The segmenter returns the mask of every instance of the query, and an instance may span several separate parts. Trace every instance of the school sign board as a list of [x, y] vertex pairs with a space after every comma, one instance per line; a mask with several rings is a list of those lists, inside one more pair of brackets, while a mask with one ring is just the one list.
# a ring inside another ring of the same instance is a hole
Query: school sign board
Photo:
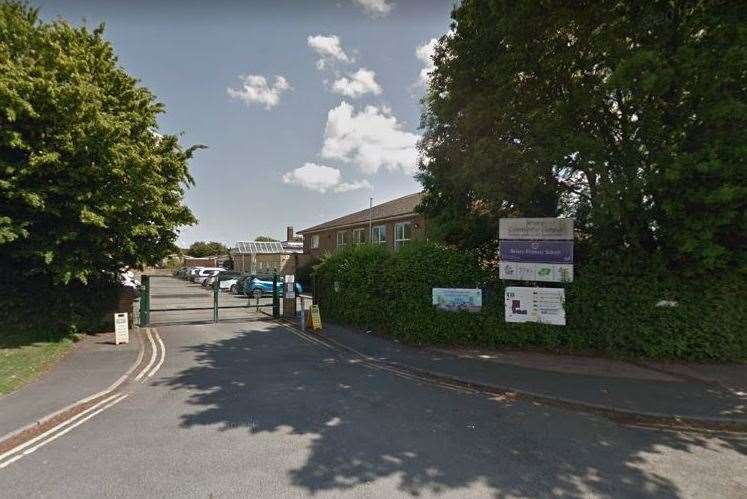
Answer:
[[514, 240], [573, 240], [573, 219], [561, 218], [502, 218], [499, 222], [499, 239]]
[[527, 263], [501, 261], [499, 264], [499, 279], [512, 280], [542, 282], [573, 282], [573, 264], [567, 264]]
[[542, 240], [538, 241], [518, 240], [499, 240], [501, 261], [506, 261], [528, 263], [540, 263], [573, 264], [573, 241], [560, 241]]
[[509, 280], [520, 280], [536, 282], [573, 282], [574, 247], [573, 242], [573, 219], [557, 218], [501, 218], [499, 225], [499, 245], [500, 251], [499, 278]]
[[[505, 218], [500, 220], [499, 228], [500, 246], [499, 278], [507, 280], [538, 282], [572, 282], [573, 278], [574, 247], [573, 238], [573, 220], [561, 218]], [[513, 286], [505, 288], [505, 317], [507, 322], [535, 322], [558, 325], [566, 325], [565, 308], [565, 292], [564, 288], [518, 287]]]
[[505, 293], [505, 318], [507, 322], [521, 323], [526, 322], [535, 322], [556, 325], [565, 325], [566, 321], [564, 304], [565, 296], [563, 288], [517, 287], [507, 287]]
[[432, 304], [440, 309], [449, 311], [466, 310], [472, 312], [480, 312], [482, 305], [482, 290], [478, 288], [432, 288]]

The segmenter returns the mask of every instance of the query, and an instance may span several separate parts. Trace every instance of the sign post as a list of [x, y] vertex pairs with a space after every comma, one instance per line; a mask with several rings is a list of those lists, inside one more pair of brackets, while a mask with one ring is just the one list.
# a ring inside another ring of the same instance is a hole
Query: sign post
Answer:
[[129, 328], [128, 313], [114, 313], [115, 337], [115, 345], [122, 343], [129, 343]]
[[311, 325], [313, 330], [322, 330], [322, 324], [319, 307], [317, 304], [313, 304], [310, 309]]
[[[499, 223], [500, 251], [499, 274], [500, 279], [517, 281], [566, 283], [573, 281], [574, 274], [573, 269], [573, 220], [560, 218], [503, 218]], [[565, 325], [565, 290], [561, 288], [509, 286], [505, 288], [505, 317], [507, 322], [536, 322], [548, 324]]]
[[296, 308], [297, 304], [295, 288], [295, 275], [285, 275], [283, 281], [283, 316], [289, 320], [295, 319], [296, 313]]

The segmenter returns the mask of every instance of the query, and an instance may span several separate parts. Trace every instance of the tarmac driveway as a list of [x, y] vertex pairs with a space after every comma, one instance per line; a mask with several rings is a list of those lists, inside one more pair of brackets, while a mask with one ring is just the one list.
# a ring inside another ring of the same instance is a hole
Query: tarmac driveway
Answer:
[[671, 497], [739, 497], [747, 488], [747, 441], [735, 436], [692, 434], [617, 426], [608, 420], [517, 400], [499, 400], [410, 379], [363, 365], [344, 355], [309, 342], [275, 323], [255, 322], [157, 327], [166, 347], [165, 361], [155, 377], [133, 387], [130, 396], [50, 444], [0, 470], [0, 489], [3, 497], [274, 497], [321, 496], [386, 497], [407, 496], [472, 497], [548, 496]]

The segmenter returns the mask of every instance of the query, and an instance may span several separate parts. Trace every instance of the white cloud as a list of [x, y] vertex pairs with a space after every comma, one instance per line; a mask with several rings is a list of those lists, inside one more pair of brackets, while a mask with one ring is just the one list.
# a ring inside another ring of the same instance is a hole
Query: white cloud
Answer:
[[366, 13], [373, 17], [384, 17], [390, 13], [394, 5], [393, 3], [389, 3], [387, 0], [354, 0], [354, 2], [363, 8]]
[[269, 110], [279, 103], [281, 95], [287, 91], [292, 89], [286, 78], [276, 75], [272, 85], [270, 85], [265, 77], [260, 75], [241, 75], [242, 85], [240, 89], [227, 88], [227, 92], [230, 97], [238, 99], [244, 102], [248, 106], [254, 103], [264, 104], [265, 108]]
[[316, 64], [317, 68], [321, 70], [333, 63], [338, 62], [349, 63], [354, 61], [344, 50], [341, 45], [339, 37], [335, 35], [327, 36], [321, 35], [307, 36], [307, 43], [309, 47], [317, 53], [320, 57]]
[[305, 163], [303, 166], [286, 173], [282, 176], [282, 181], [287, 184], [294, 184], [313, 191], [324, 193], [330, 190], [337, 192], [344, 192], [364, 188], [371, 188], [371, 184], [365, 180], [350, 182], [343, 182], [341, 172], [339, 169], [313, 163]]
[[364, 174], [374, 174], [382, 167], [391, 170], [401, 170], [407, 173], [412, 173], [416, 170], [418, 153], [416, 147], [419, 136], [402, 130], [402, 126], [386, 107], [368, 106], [356, 114], [353, 106], [346, 102], [342, 103], [329, 111], [325, 131], [325, 138], [321, 154], [323, 158], [336, 159], [355, 164]]
[[432, 38], [431, 40], [416, 48], [416, 57], [422, 62], [423, 66], [420, 72], [419, 77], [418, 84], [424, 86], [428, 84], [430, 77], [430, 73], [436, 68], [432, 58], [435, 53], [435, 49], [438, 43], [438, 39]]
[[381, 94], [382, 90], [381, 86], [375, 81], [375, 72], [361, 67], [358, 71], [350, 75], [350, 78], [344, 77], [337, 79], [332, 85], [332, 92], [353, 98], [357, 98], [367, 93], [372, 93], [375, 95]]

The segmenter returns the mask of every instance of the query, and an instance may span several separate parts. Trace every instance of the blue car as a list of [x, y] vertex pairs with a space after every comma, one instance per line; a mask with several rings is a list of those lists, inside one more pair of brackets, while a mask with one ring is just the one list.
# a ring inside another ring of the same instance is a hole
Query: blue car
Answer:
[[[244, 293], [248, 296], [252, 296], [273, 295], [273, 279], [261, 278], [255, 276], [245, 280], [244, 285]], [[283, 288], [283, 284], [282, 276], [279, 276], [278, 281], [278, 290], [279, 296], [282, 296]], [[302, 292], [302, 288], [299, 283], [295, 283], [296, 294], [300, 294]]]

